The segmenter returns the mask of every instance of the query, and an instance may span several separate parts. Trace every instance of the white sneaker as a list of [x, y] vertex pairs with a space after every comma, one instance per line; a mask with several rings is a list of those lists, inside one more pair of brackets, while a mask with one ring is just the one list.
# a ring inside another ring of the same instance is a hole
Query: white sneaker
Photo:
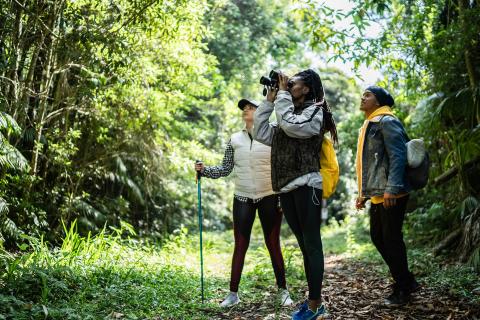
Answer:
[[287, 289], [282, 289], [279, 294], [280, 302], [281, 306], [290, 306], [294, 304], [293, 300], [291, 298], [289, 293]]
[[234, 292], [230, 292], [225, 299], [220, 305], [223, 308], [225, 308], [233, 306], [241, 302], [238, 296], [238, 293]]

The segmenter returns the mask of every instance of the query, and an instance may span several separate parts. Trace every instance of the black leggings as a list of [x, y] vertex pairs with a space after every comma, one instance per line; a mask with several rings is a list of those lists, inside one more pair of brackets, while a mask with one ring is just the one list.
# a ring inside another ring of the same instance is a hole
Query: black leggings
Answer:
[[296, 237], [300, 248], [303, 255], [305, 272], [308, 284], [309, 292], [309, 299], [316, 300], [320, 299], [321, 293], [324, 270], [324, 261], [322, 241], [320, 235], [322, 200], [322, 190], [307, 186], [302, 186], [294, 190], [280, 196], [282, 208], [286, 219], [292, 231]]
[[230, 291], [237, 293], [238, 289], [247, 249], [248, 249], [252, 227], [255, 219], [255, 213], [258, 208], [258, 213], [263, 230], [265, 242], [270, 255], [278, 287], [285, 289], [286, 286], [284, 260], [281, 252], [279, 235], [282, 219], [282, 214], [278, 207], [278, 195], [271, 195], [264, 198], [256, 204], [250, 199], [246, 202], [242, 202], [235, 198], [233, 205], [233, 216], [235, 244], [232, 262], [231, 278], [230, 285]]

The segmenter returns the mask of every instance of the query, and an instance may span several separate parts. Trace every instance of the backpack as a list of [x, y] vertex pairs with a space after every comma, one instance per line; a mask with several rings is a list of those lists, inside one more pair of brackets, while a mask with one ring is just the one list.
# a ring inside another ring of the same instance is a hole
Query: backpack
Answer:
[[[408, 140], [406, 144], [407, 150], [407, 158], [406, 175], [411, 187], [415, 190], [423, 189], [428, 183], [430, 163], [429, 156], [428, 152], [424, 149], [424, 143], [422, 139], [411, 139], [407, 136]], [[385, 117], [383, 115], [380, 121]]]
[[424, 149], [423, 144], [423, 140], [419, 139], [410, 140], [406, 143], [407, 149], [407, 159], [408, 164], [406, 170], [407, 178], [411, 186], [414, 190], [418, 190], [424, 188], [428, 183], [430, 163], [429, 156], [428, 152]]
[[320, 153], [320, 172], [323, 180], [322, 185], [323, 192], [322, 197], [325, 199], [329, 198], [335, 191], [337, 184], [339, 180], [339, 166], [334, 148], [333, 143], [328, 137], [324, 136], [322, 143], [322, 147]]

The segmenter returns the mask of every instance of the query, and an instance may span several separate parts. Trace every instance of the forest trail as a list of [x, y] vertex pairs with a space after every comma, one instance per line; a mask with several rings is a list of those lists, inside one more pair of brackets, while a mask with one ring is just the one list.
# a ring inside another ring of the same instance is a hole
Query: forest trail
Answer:
[[[480, 306], [463, 301], [444, 292], [429, 288], [427, 284], [423, 283], [419, 291], [412, 295], [412, 301], [406, 306], [394, 309], [388, 308], [382, 305], [383, 299], [390, 289], [388, 281], [378, 274], [374, 265], [370, 265], [362, 262], [354, 262], [339, 255], [331, 255], [326, 258], [325, 264], [326, 268], [323, 294], [329, 315], [327, 319], [393, 319], [397, 320], [406, 319], [480, 319]], [[275, 305], [270, 295], [265, 295], [265, 299], [256, 303], [240, 304], [226, 312], [219, 314], [219, 319], [250, 320], [291, 319], [290, 315], [295, 308], [284, 308], [280, 311]], [[296, 291], [303, 291], [303, 288], [291, 288]]]
[[[391, 281], [385, 276], [385, 271], [378, 261], [374, 262], [362, 260], [356, 260], [344, 254], [332, 254], [326, 255], [325, 264], [325, 272], [323, 296], [329, 315], [326, 319], [383, 319], [387, 320], [420, 319], [480, 319], [480, 305], [471, 303], [457, 296], [450, 294], [447, 290], [431, 287], [425, 282], [422, 276], [418, 277], [421, 287], [418, 291], [412, 294], [412, 301], [406, 306], [394, 309], [383, 306], [383, 298], [389, 294]], [[291, 319], [291, 314], [297, 307], [280, 308], [271, 293], [264, 293], [262, 301], [251, 301], [247, 303], [242, 303], [222, 313], [215, 315], [216, 319], [252, 320]], [[306, 287], [299, 282], [289, 286], [292, 295], [298, 297], [306, 296]]]

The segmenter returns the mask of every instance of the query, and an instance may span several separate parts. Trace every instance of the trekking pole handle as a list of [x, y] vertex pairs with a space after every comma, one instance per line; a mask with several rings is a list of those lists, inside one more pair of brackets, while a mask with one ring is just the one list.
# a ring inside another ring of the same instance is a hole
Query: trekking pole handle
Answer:
[[[196, 171], [197, 173], [196, 177], [197, 181], [200, 180], [200, 179], [202, 175], [201, 171], [199, 170]], [[202, 161], [197, 159], [195, 162], [195, 164], [203, 163], [202, 162]]]

